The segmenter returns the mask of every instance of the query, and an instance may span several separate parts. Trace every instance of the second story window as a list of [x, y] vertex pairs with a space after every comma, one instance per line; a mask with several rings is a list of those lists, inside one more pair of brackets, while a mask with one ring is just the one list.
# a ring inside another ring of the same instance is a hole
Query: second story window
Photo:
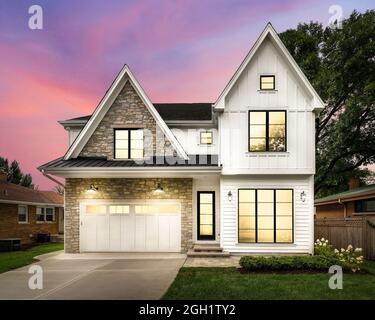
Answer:
[[281, 152], [286, 151], [286, 111], [249, 111], [249, 152], [262, 152], [266, 151], [275, 152]]
[[206, 144], [211, 145], [213, 142], [213, 136], [212, 131], [204, 131], [200, 132], [200, 144]]
[[143, 130], [139, 129], [115, 129], [114, 134], [114, 159], [142, 159], [144, 155]]
[[273, 75], [261, 75], [260, 78], [260, 90], [275, 90], [275, 76]]

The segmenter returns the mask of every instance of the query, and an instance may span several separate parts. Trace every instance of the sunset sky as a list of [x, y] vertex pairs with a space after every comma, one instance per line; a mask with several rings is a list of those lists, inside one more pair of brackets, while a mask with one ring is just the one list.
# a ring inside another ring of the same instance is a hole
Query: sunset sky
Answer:
[[[345, 18], [355, 9], [361, 12], [374, 7], [373, 0], [324, 1], [320, 0], [302, 1], [259, 0], [254, 1], [204, 0], [159, 1], [85, 0], [44, 1], [0, 0], [0, 156], [19, 161], [23, 171], [31, 174], [35, 183], [41, 189], [51, 189], [55, 184], [36, 171], [37, 166], [63, 155], [67, 147], [67, 133], [56, 121], [88, 114], [92, 112], [118, 72], [125, 63], [129, 65], [153, 102], [213, 102], [238, 66], [267, 22], [271, 21], [278, 32], [297, 27], [298, 22], [319, 21], [326, 25], [331, 15], [328, 10], [332, 4], [342, 5]], [[28, 26], [28, 7], [37, 3], [43, 8], [44, 30], [30, 30]]]

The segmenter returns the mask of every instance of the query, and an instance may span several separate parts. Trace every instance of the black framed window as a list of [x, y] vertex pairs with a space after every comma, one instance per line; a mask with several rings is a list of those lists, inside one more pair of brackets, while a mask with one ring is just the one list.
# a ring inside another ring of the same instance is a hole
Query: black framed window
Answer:
[[372, 199], [361, 200], [355, 201], [355, 212], [358, 213], [375, 212], [375, 198], [370, 198]]
[[198, 231], [197, 236], [198, 240], [215, 240], [215, 191], [197, 191], [197, 203], [198, 207], [197, 214], [197, 223]]
[[275, 90], [275, 76], [273, 75], [261, 75], [260, 78], [260, 90]]
[[238, 241], [241, 243], [293, 243], [293, 189], [238, 189]]
[[213, 136], [212, 131], [204, 131], [200, 132], [200, 144], [209, 144], [209, 145], [213, 143]]
[[286, 151], [286, 111], [282, 110], [283, 111], [249, 111], [249, 152], [262, 152], [266, 151], [275, 152], [282, 152]]
[[144, 155], [144, 134], [142, 129], [114, 129], [114, 159], [142, 159]]

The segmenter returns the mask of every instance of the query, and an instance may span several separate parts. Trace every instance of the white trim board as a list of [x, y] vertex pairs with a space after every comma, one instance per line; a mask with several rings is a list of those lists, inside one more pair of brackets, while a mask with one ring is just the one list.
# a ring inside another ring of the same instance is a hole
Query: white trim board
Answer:
[[29, 205], [40, 206], [57, 207], [64, 207], [64, 205], [62, 204], [46, 203], [32, 202], [26, 201], [10, 200], [0, 199], [0, 203], [14, 204], [19, 205]]
[[271, 23], [268, 23], [263, 31], [245, 58], [220, 95], [217, 100], [213, 105], [216, 110], [224, 110], [225, 106], [225, 98], [235, 84], [262, 44], [269, 35], [272, 42], [275, 46], [280, 52], [291, 66], [307, 91], [311, 96], [313, 100], [313, 106], [314, 110], [319, 111], [324, 108], [325, 104], [313, 87], [305, 75], [289, 52], [281, 40]]
[[77, 157], [109, 109], [114, 101], [125, 85], [129, 81], [157, 123], [164, 134], [178, 153], [183, 159], [188, 160], [187, 154], [170, 129], [157, 111], [139, 83], [136, 79], [127, 65], [124, 66], [116, 78], [95, 110], [90, 119], [86, 124], [78, 136], [68, 150], [64, 157], [64, 160]]

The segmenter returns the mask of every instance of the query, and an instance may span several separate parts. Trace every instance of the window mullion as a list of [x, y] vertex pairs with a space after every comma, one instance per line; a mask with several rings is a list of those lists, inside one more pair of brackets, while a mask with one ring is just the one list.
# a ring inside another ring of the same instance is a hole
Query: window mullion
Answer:
[[131, 130], [128, 130], [128, 159], [131, 159]]
[[258, 191], [256, 188], [255, 193], [255, 243], [258, 243]]
[[274, 189], [274, 207], [273, 205], [274, 209], [274, 243], [278, 242], [276, 240], [276, 189]]
[[269, 151], [269, 113], [267, 110], [266, 115], [266, 151]]

